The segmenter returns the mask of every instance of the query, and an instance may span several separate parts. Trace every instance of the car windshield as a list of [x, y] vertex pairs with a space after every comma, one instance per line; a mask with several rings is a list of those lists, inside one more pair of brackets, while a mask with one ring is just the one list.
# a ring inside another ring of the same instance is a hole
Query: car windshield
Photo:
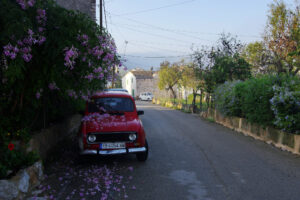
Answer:
[[88, 110], [90, 113], [97, 112], [133, 112], [134, 110], [134, 105], [131, 99], [130, 98], [114, 97], [106, 97], [102, 98], [94, 98], [88, 105]]

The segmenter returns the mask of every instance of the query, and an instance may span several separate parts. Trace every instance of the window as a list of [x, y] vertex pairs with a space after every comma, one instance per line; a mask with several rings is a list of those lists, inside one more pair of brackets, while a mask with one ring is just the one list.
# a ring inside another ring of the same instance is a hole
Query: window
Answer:
[[97, 112], [101, 112], [101, 110], [107, 112], [112, 112], [116, 111], [119, 112], [133, 112], [134, 110], [134, 105], [131, 99], [130, 98], [112, 97], [106, 97], [104, 98], [100, 98], [92, 99], [92, 103], [91, 101], [88, 105], [88, 110], [90, 113]]

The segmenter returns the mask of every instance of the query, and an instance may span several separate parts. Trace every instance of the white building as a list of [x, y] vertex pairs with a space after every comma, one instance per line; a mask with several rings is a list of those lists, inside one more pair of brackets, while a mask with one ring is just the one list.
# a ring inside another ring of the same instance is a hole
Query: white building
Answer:
[[153, 77], [154, 73], [153, 71], [135, 70], [131, 70], [133, 71], [128, 72], [123, 76], [122, 81], [122, 87], [123, 89], [127, 89], [129, 93], [130, 94], [134, 97], [136, 97], [140, 95], [140, 93], [147, 92], [155, 93], [154, 92], [156, 83], [155, 82]]

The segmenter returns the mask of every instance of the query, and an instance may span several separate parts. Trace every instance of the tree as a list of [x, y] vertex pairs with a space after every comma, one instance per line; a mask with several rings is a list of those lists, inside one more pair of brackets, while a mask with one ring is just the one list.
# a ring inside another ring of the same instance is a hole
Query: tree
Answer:
[[242, 57], [251, 65], [251, 70], [253, 74], [263, 73], [267, 73], [273, 70], [273, 65], [271, 65], [271, 62], [272, 58], [270, 52], [266, 46], [264, 42], [255, 42], [247, 45], [245, 49], [244, 49], [242, 53]]
[[219, 44], [216, 51], [211, 51], [211, 58], [213, 61], [213, 65], [211, 69], [213, 76], [216, 85], [221, 84], [228, 80], [230, 81], [235, 80], [245, 80], [251, 76], [250, 70], [250, 66], [241, 56], [243, 46], [236, 38], [231, 36], [232, 35], [227, 35], [223, 34], [220, 39]]
[[300, 5], [296, 5], [295, 10], [288, 9], [285, 3], [281, 1], [276, 1], [270, 5], [270, 15], [268, 16], [268, 20], [264, 37], [264, 41], [271, 53], [272, 59], [272, 63], [275, 67], [276, 72], [279, 73], [297, 74], [300, 69], [300, 58], [299, 54], [300, 36]]
[[178, 63], [175, 63], [171, 65], [168, 61], [161, 63], [159, 73], [159, 79], [158, 86], [160, 90], [167, 89], [165, 90], [169, 90], [172, 92], [173, 98], [176, 98], [176, 94], [174, 90], [174, 87], [178, 82], [181, 76], [181, 75], [180, 69]]
[[211, 96], [213, 93], [216, 86], [230, 80], [245, 80], [251, 76], [250, 70], [250, 66], [241, 56], [243, 45], [234, 37], [229, 34], [222, 34], [219, 40], [219, 44], [215, 47], [210, 48], [212, 49], [203, 48], [200, 50], [194, 51], [193, 56], [193, 60], [197, 67], [196, 73], [199, 80], [201, 80], [199, 87], [201, 91], [201, 95], [203, 90], [206, 92], [207, 96], [206, 100], [209, 107], [211, 100], [212, 102]]
[[[193, 107], [193, 112], [196, 112], [196, 97], [198, 92], [200, 88], [201, 82], [202, 80], [198, 78], [197, 70], [198, 70], [196, 65], [194, 64], [196, 63], [191, 63], [184, 65], [182, 68], [182, 73], [180, 81], [179, 81], [181, 86], [182, 86], [186, 89], [192, 89], [193, 95], [192, 105]], [[202, 99], [201, 100], [202, 102]]]

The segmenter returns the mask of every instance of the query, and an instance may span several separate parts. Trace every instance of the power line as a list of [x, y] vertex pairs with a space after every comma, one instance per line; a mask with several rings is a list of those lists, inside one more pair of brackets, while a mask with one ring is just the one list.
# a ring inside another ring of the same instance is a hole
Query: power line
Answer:
[[[212, 35], [221, 36], [222, 34], [223, 33], [219, 33], [203, 32], [191, 31], [175, 29], [171, 29], [162, 27], [159, 26], [146, 23], [133, 19], [127, 17], [123, 17], [120, 19], [123, 19], [134, 22], [134, 23], [141, 24], [145, 26], [148, 26], [157, 29], [161, 30], [175, 33], [179, 33], [181, 34], [185, 33], [194, 34], [208, 35]], [[240, 37], [257, 38], [262, 38], [259, 36], [253, 35], [235, 34], [233, 34]], [[112, 13], [111, 13], [110, 14], [118, 17], [120, 16]], [[190, 35], [184, 34], [185, 35], [191, 37], [196, 37]]]
[[189, 1], [180, 2], [175, 4], [171, 4], [159, 7], [147, 9], [134, 12], [130, 12], [117, 15], [119, 16], [132, 15], [143, 13], [148, 12], [149, 12], [165, 8], [172, 7], [180, 5], [189, 3], [197, 0], [187, 0]]
[[[201, 38], [196, 36], [190, 35], [184, 33], [180, 33], [175, 31], [162, 28], [155, 27], [153, 28], [158, 29], [164, 31], [170, 32], [181, 36], [185, 36], [186, 37], [195, 39], [205, 41], [212, 42], [216, 42], [211, 40]], [[116, 24], [114, 25], [118, 25], [130, 27], [134, 27], [141, 28], [141, 27], [137, 25], [135, 26], [136, 25], [124, 24]]]
[[148, 59], [155, 59], [170, 58], [181, 58], [188, 57], [192, 56], [189, 54], [184, 55], [170, 56], [146, 56], [130, 55], [126, 55], [129, 57], [143, 58]]
[[[134, 42], [140, 44], [146, 44], [155, 45], [153, 46], [157, 45], [161, 46], [163, 45], [167, 46], [180, 47], [178, 46], [182, 47], [191, 48], [191, 45], [190, 43], [185, 44], [169, 43], [162, 42], [148, 41], [131, 40], [130, 40], [130, 42]], [[201, 44], [193, 43], [192, 45], [195, 46], [201, 46]]]
[[[192, 45], [192, 42], [188, 42], [183, 40], [180, 40], [177, 38], [168, 37], [163, 35], [151, 33], [138, 30], [128, 27], [124, 27], [123, 25], [123, 28], [136, 32], [139, 32], [145, 34], [151, 35], [156, 37], [163, 38], [176, 41], [177, 42], [181, 42], [186, 44], [187, 43], [191, 43]], [[113, 25], [115, 25], [114, 23]]]
[[149, 48], [154, 49], [156, 49], [166, 51], [180, 53], [185, 53], [185, 52], [168, 49], [156, 47], [151, 46], [143, 44], [139, 44], [132, 41], [131, 40], [129, 44], [134, 45], [139, 47], [143, 47], [149, 49]]

